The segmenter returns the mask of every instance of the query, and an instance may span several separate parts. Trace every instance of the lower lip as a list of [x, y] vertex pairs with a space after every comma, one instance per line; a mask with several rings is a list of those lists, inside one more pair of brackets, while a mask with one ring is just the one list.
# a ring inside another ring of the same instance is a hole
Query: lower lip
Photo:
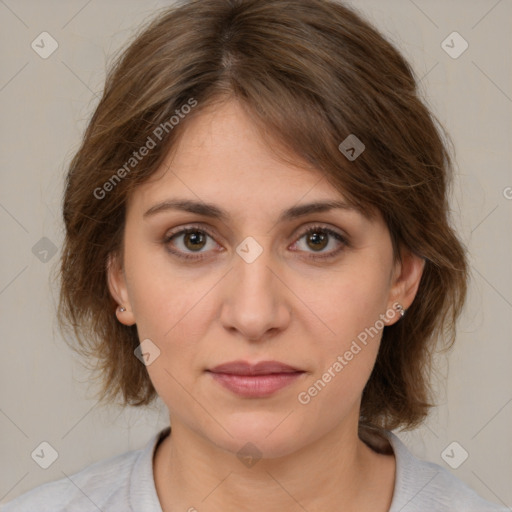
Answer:
[[285, 373], [261, 375], [238, 375], [222, 373], [217, 373], [209, 372], [216, 381], [229, 390], [238, 395], [246, 397], [265, 397], [270, 395], [292, 383], [301, 376], [304, 372]]

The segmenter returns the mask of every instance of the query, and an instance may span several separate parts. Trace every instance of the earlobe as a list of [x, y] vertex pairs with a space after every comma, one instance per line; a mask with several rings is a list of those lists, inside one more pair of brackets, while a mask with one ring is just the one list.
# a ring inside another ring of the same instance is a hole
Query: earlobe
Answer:
[[113, 298], [119, 305], [116, 310], [117, 319], [124, 325], [131, 325], [135, 324], [135, 320], [129, 299], [125, 275], [116, 255], [110, 254], [107, 262], [107, 282], [109, 290]]

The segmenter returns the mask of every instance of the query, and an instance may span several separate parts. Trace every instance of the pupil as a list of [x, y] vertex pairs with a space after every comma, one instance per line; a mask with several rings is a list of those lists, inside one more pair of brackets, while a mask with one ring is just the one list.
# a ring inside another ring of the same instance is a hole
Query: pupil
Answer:
[[[313, 232], [309, 237], [309, 241], [313, 241], [313, 244], [315, 244], [317, 249], [319, 247], [318, 244], [319, 241], [324, 243], [327, 237], [326, 234], [320, 234], [317, 232]], [[321, 248], [325, 247], [325, 243], [323, 244], [322, 244], [320, 248]]]
[[[187, 233], [186, 236], [185, 242], [188, 248], [195, 249], [193, 248], [198, 248], [198, 243], [200, 246], [202, 242], [205, 242], [203, 240], [199, 240], [203, 238], [202, 234], [200, 234], [197, 232], [193, 232], [191, 233]], [[191, 241], [192, 243], [190, 247], [189, 248], [189, 243], [187, 243]]]

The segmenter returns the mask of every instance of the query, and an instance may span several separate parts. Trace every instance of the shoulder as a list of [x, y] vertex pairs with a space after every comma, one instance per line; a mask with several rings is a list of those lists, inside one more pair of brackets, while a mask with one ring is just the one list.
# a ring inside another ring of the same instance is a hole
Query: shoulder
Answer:
[[61, 512], [70, 510], [83, 512], [91, 510], [104, 510], [105, 504], [114, 499], [122, 504], [127, 498], [127, 491], [130, 474], [139, 451], [132, 451], [92, 464], [79, 472], [58, 480], [43, 484], [23, 494], [0, 508], [1, 512]]
[[391, 507], [389, 512], [423, 512], [427, 510], [434, 510], [438, 512], [510, 512], [509, 508], [485, 500], [466, 484], [444, 468], [436, 464], [419, 459], [412, 454], [401, 440], [393, 432], [385, 431], [385, 435], [388, 439], [394, 451], [396, 460], [396, 475], [395, 488]]
[[[0, 512], [96, 512], [100, 510], [104, 512], [131, 511], [134, 493], [143, 494], [138, 491], [145, 488], [152, 490], [154, 486], [152, 470], [152, 455], [157, 442], [163, 431], [151, 438], [144, 448], [127, 452], [95, 463], [74, 474], [66, 476], [64, 478], [41, 485], [0, 506]], [[149, 497], [153, 506], [156, 494]], [[145, 486], [144, 480], [150, 480], [149, 484], [153, 485]], [[158, 509], [147, 507], [151, 512]], [[138, 499], [147, 499], [139, 495]]]

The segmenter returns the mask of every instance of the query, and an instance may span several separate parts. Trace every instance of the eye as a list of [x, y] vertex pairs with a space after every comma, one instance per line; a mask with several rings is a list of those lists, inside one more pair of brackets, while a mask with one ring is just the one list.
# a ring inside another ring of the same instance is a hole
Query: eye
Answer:
[[[199, 261], [205, 258], [201, 251], [203, 248], [207, 246], [207, 239], [209, 238], [214, 239], [204, 228], [196, 226], [190, 226], [174, 233], [171, 233], [164, 238], [163, 242], [171, 253], [181, 258]], [[174, 250], [168, 246], [176, 239], [181, 240], [181, 246], [185, 248], [185, 253], [182, 249]], [[199, 253], [200, 257], [192, 255], [186, 253], [190, 250], [193, 253]]]
[[[334, 246], [338, 245], [338, 248], [323, 252], [319, 255], [313, 254], [305, 257], [314, 260], [323, 260], [336, 257], [348, 244], [346, 238], [338, 232], [324, 226], [315, 226], [311, 227], [299, 237], [298, 241], [305, 237], [305, 244], [306, 248], [313, 248], [313, 253], [323, 251], [329, 244], [329, 242], [334, 241]], [[294, 242], [295, 247], [299, 242]]]
[[[213, 241], [213, 237], [203, 226], [190, 226], [186, 228], [166, 235], [163, 242], [169, 252], [180, 258], [199, 261], [205, 258], [208, 251], [208, 239], [211, 239], [210, 249], [214, 249], [218, 245]], [[303, 232], [291, 247], [297, 247], [301, 239], [305, 238], [305, 252], [311, 252], [307, 249], [313, 249], [313, 253], [304, 258], [315, 260], [323, 260], [335, 257], [344, 249], [344, 247], [349, 245], [345, 237], [336, 231], [324, 226], [313, 226]], [[329, 251], [323, 250], [330, 245], [330, 241], [339, 246]]]

